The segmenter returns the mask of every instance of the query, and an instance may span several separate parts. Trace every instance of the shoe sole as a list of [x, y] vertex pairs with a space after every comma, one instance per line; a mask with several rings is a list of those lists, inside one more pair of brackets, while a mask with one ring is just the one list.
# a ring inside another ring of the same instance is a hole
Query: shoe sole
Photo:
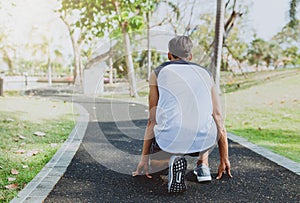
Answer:
[[184, 180], [185, 178], [185, 174], [187, 167], [187, 162], [185, 158], [183, 157], [173, 156], [175, 157], [171, 157], [169, 169], [169, 174], [170, 176], [168, 184], [168, 192], [173, 193], [183, 192], [186, 191], [186, 185]]
[[211, 181], [212, 180], [211, 176], [202, 176], [200, 177], [198, 176], [196, 171], [194, 171], [194, 173], [197, 177], [198, 182], [204, 182]]

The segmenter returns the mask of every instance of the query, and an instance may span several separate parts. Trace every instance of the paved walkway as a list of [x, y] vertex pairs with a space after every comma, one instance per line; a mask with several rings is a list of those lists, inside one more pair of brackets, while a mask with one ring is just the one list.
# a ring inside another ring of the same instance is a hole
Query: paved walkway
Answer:
[[[81, 144], [73, 159], [64, 174], [47, 197], [44, 202], [201, 202], [300, 202], [300, 176], [281, 166], [233, 141], [229, 142], [230, 159], [234, 178], [230, 179], [225, 176], [222, 180], [214, 180], [209, 183], [198, 183], [191, 171], [194, 166], [195, 159], [188, 158], [189, 168], [188, 166], [187, 182], [188, 190], [183, 194], [176, 195], [167, 193], [165, 184], [161, 179], [159, 175], [155, 175], [151, 181], [142, 176], [134, 178], [130, 175], [137, 165], [141, 151], [143, 134], [147, 121], [147, 107], [142, 105], [108, 100], [75, 98], [75, 102], [80, 104], [89, 112], [90, 118]], [[213, 177], [216, 177], [218, 162], [218, 150], [216, 149], [210, 154], [210, 165]], [[39, 202], [43, 200], [30, 195], [23, 202]], [[299, 163], [294, 168], [299, 170]], [[263, 153], [260, 147], [258, 150]]]

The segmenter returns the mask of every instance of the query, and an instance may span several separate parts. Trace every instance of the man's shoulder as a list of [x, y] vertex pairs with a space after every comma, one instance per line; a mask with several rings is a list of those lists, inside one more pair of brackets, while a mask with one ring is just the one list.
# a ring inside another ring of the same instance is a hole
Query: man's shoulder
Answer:
[[165, 67], [173, 63], [171, 62], [173, 61], [168, 61], [166, 62], [165, 62], [160, 65], [154, 69], [154, 71], [156, 75], [157, 76], [158, 76], [161, 70]]
[[157, 76], [158, 76], [161, 70], [168, 66], [175, 65], [189, 65], [189, 62], [182, 60], [175, 60], [173, 61], [168, 61], [161, 64], [161, 65], [154, 69], [154, 71], [156, 75]]
[[171, 65], [175, 65], [192, 66], [205, 70], [210, 76], [212, 75], [210, 71], [205, 67], [193, 62], [189, 62], [182, 60], [178, 60], [180, 61], [168, 61], [161, 64], [161, 65], [154, 69], [154, 71], [156, 75], [157, 76], [158, 76], [161, 70], [166, 67]]
[[195, 67], [205, 70], [211, 77], [212, 75], [211, 71], [207, 68], [196, 63], [190, 62], [188, 63], [191, 65], [197, 66]]

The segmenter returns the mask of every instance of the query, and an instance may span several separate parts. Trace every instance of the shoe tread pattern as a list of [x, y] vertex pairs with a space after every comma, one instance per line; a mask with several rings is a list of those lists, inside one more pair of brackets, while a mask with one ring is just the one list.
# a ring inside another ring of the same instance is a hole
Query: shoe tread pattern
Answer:
[[185, 158], [183, 157], [178, 157], [176, 158], [175, 159], [172, 168], [171, 167], [172, 173], [172, 179], [169, 184], [169, 192], [173, 193], [177, 193], [186, 191], [185, 177], [185, 173], [187, 168], [187, 162]]

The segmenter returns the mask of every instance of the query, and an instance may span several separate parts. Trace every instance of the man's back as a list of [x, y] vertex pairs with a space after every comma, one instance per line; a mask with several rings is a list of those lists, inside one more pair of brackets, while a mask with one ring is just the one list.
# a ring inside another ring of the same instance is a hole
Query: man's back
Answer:
[[157, 82], [159, 94], [159, 97], [156, 114], [156, 120], [157, 124], [154, 129], [155, 135], [157, 142], [162, 149], [171, 153], [189, 153], [202, 151], [208, 149], [215, 143], [216, 137], [215, 124], [212, 117], [212, 104], [211, 95], [212, 81], [209, 73], [207, 70], [196, 64], [190, 63], [183, 60], [178, 60], [176, 61], [171, 61], [163, 64], [155, 70], [157, 77]]
[[[218, 142], [220, 158], [217, 180], [221, 178], [225, 170], [231, 178], [230, 167], [230, 163], [228, 157], [228, 146], [226, 130], [223, 122], [219, 100], [213, 81], [209, 73], [199, 65], [187, 62], [192, 60], [192, 54], [193, 42], [186, 36], [176, 36], [169, 41], [168, 46], [168, 58], [170, 61], [163, 64], [154, 70], [149, 79], [149, 117], [143, 143], [142, 156], [136, 171], [132, 174], [135, 176], [144, 173], [148, 178], [152, 178], [149, 172], [149, 164], [154, 167], [161, 169], [165, 167], [169, 167], [168, 192], [181, 192], [185, 191], [186, 187], [184, 180], [186, 168], [186, 161], [183, 155], [198, 156], [197, 166], [194, 171], [198, 181], [204, 181], [211, 180], [208, 164], [208, 154], [210, 149]], [[205, 174], [202, 169], [205, 169]]]

